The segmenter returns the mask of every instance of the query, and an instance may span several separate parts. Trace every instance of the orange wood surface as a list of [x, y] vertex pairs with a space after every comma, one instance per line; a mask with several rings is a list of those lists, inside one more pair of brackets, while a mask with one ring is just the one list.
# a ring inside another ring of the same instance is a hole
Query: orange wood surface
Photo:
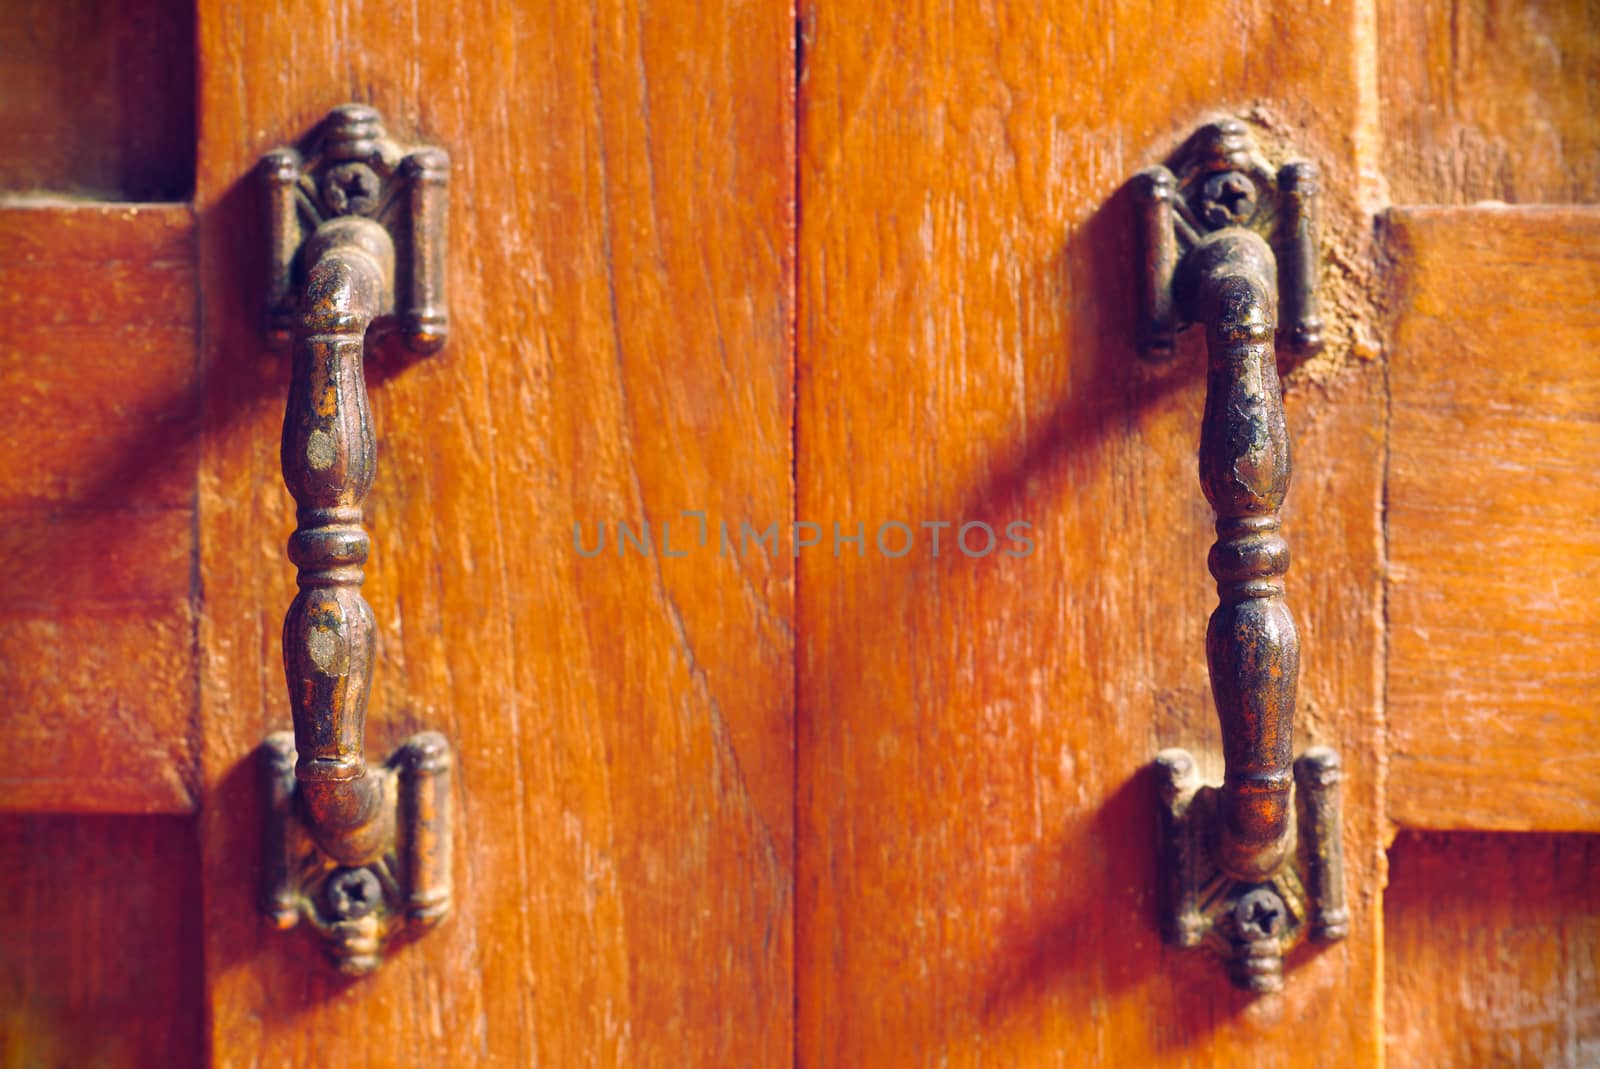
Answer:
[[829, 547], [799, 558], [798, 1059], [800, 1066], [1377, 1065], [1381, 1050], [1378, 918], [1381, 854], [1378, 640], [1382, 395], [1379, 369], [1353, 357], [1345, 294], [1336, 299], [1331, 351], [1288, 377], [1288, 417], [1296, 464], [1284, 524], [1294, 557], [1287, 593], [1304, 635], [1297, 745], [1335, 744], [1350, 768], [1344, 837], [1354, 920], [1350, 941], [1290, 958], [1286, 993], [1254, 1001], [1231, 988], [1213, 957], [1162, 948], [1155, 923], [1155, 786], [1142, 771], [1161, 746], [1191, 747], [1213, 783], [1221, 777], [1220, 738], [1208, 691], [1203, 636], [1216, 595], [1204, 562], [1214, 534], [1195, 471], [1203, 392], [1201, 338], [1187, 335], [1173, 367], [1145, 370], [1134, 355], [1135, 219], [1118, 189], [1222, 105], [1256, 116], [1322, 163], [1330, 190], [1325, 220], [1333, 263], [1361, 263], [1363, 174], [1375, 171], [1371, 43], [1359, 4], [1294, 11], [1269, 3], [1102, 9], [1089, 19], [1077, 4], [805, 5], [802, 92], [798, 516], [823, 523], [1030, 521], [1038, 547], [1031, 557], [932, 555], [928, 543], [898, 561]]
[[1481, 200], [1533, 203], [1600, 202], [1600, 33], [1600, 3], [1595, 0], [1379, 0], [1376, 4], [1383, 58], [1380, 74], [1384, 172], [1395, 204], [1466, 204]]
[[1500, 835], [1404, 832], [1393, 845], [1384, 912], [1387, 1062], [1390, 1069], [1521, 1067], [1579, 1069], [1596, 1064], [1600, 1047], [1600, 895], [1600, 841], [1585, 835]]
[[[1393, 828], [1600, 830], [1594, 478], [1600, 226], [1595, 209], [1380, 208], [1393, 201], [1597, 199], [1595, 4], [1237, 3], [1095, 10], [1048, 0], [999, 4], [766, 3], [202, 4], [192, 32], [181, 4], [25, 3], [0, 35], [0, 118], [15, 130], [0, 203], [0, 547], [0, 739], [0, 1065], [842, 1066], [1586, 1066], [1600, 1049], [1594, 843], [1585, 837], [1402, 832], [1387, 862]], [[423, 364], [369, 363], [379, 454], [367, 595], [380, 622], [368, 758], [429, 727], [457, 746], [455, 912], [366, 981], [339, 981], [307, 934], [269, 931], [255, 907], [261, 827], [253, 749], [289, 721], [278, 632], [293, 590], [292, 506], [277, 467], [289, 358], [263, 348], [256, 159], [352, 98], [377, 105], [398, 138], [444, 145], [453, 155], [450, 345]], [[1344, 755], [1350, 941], [1290, 957], [1284, 995], [1250, 1000], [1207, 954], [1163, 949], [1156, 933], [1153, 753], [1187, 746], [1214, 783], [1222, 766], [1204, 659], [1212, 518], [1196, 480], [1204, 342], [1191, 331], [1171, 367], [1134, 358], [1134, 222], [1123, 183], [1220, 108], [1247, 117], [1273, 156], [1291, 148], [1323, 163], [1327, 352], [1283, 367], [1296, 470], [1284, 515], [1303, 650], [1296, 749], [1331, 743]], [[37, 191], [184, 197], [199, 112], [195, 205], [72, 204]], [[188, 62], [151, 63], [197, 31], [198, 108], [185, 111]], [[999, 532], [997, 551], [972, 560], [953, 541], [975, 519]], [[873, 537], [887, 520], [914, 528], [912, 551], [888, 558]], [[617, 522], [650, 527], [651, 555], [617, 551]], [[1032, 554], [1007, 556], [1009, 522], [1031, 523]], [[593, 560], [575, 551], [573, 524], [609, 540]], [[794, 555], [794, 518], [817, 524], [818, 543]], [[923, 521], [949, 521], [936, 559]]]
[[1600, 440], [1600, 210], [1571, 208], [1407, 208], [1387, 214], [1394, 310], [1389, 371], [1391, 405], [1387, 519], [1388, 558], [1390, 815], [1401, 824], [1432, 828], [1600, 831], [1600, 568], [1600, 486], [1593, 473]]
[[0, 23], [0, 128], [5, 134], [5, 152], [0, 155], [0, 191], [63, 194], [115, 201], [186, 201], [193, 188], [195, 135], [194, 88], [194, 5], [187, 0], [7, 0]]
[[107, 1067], [187, 1069], [204, 1065], [199, 869], [193, 819], [172, 817], [27, 815], [0, 814], [0, 1014], [0, 1065], [8, 1069]]
[[196, 688], [194, 576], [194, 493], [196, 466], [194, 219], [188, 206], [97, 206], [35, 201], [0, 206], [0, 320], [0, 391], [8, 406], [0, 431], [0, 668], [6, 760], [0, 771], [0, 810], [63, 812], [186, 812], [194, 806]]
[[[788, 1060], [792, 1034], [792, 560], [776, 553], [718, 557], [715, 541], [682, 559], [659, 554], [662, 521], [680, 547], [699, 509], [713, 522], [786, 523], [791, 505], [792, 24], [782, 4], [631, 5], [395, 6], [350, 0], [325, 6], [202, 4], [198, 195], [205, 294], [206, 405], [200, 495], [203, 681], [202, 840], [210, 1043], [218, 1064], [419, 1066], [776, 1065]], [[293, 525], [277, 462], [288, 359], [262, 350], [252, 168], [261, 152], [304, 136], [330, 107], [351, 98], [376, 104], [398, 138], [442, 144], [453, 156], [450, 260], [453, 337], [439, 356], [402, 371], [369, 370], [379, 458], [367, 515], [374, 547], [366, 590], [380, 628], [366, 743], [373, 759], [418, 728], [442, 730], [457, 748], [455, 911], [436, 932], [393, 953], [379, 973], [355, 985], [337, 980], [308, 936], [267, 931], [253, 905], [260, 824], [251, 754], [267, 732], [290, 725], [277, 634], [293, 585], [283, 545]], [[658, 552], [582, 559], [573, 548], [573, 524], [651, 523]]]

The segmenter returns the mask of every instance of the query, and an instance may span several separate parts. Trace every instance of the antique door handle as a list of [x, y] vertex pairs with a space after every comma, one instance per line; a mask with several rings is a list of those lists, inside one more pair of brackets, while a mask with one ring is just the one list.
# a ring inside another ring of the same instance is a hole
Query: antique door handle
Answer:
[[[1200, 129], [1170, 169], [1158, 166], [1142, 173], [1135, 185], [1144, 240], [1141, 351], [1148, 358], [1169, 358], [1176, 330], [1192, 322], [1205, 326], [1208, 352], [1207, 390], [1199, 456], [1200, 485], [1216, 513], [1217, 538], [1207, 561], [1220, 597], [1207, 632], [1207, 657], [1226, 770], [1221, 790], [1199, 786], [1194, 758], [1181, 749], [1161, 751], [1164, 924], [1169, 941], [1187, 947], [1209, 940], [1232, 958], [1235, 983], [1258, 992], [1282, 988], [1282, 956], [1303, 934], [1320, 941], [1340, 940], [1349, 930], [1342, 885], [1337, 755], [1329, 748], [1313, 748], [1291, 767], [1293, 720], [1300, 651], [1298, 633], [1283, 594], [1290, 553], [1278, 517], [1291, 474], [1290, 448], [1274, 346], [1280, 308], [1291, 344], [1310, 349], [1322, 344], [1317, 302], [1316, 168], [1294, 161], [1275, 172], [1260, 159], [1243, 124], [1229, 119]], [[1292, 821], [1291, 787], [1298, 785], [1301, 820]]]
[[349, 104], [329, 114], [304, 157], [290, 148], [273, 151], [260, 164], [270, 238], [267, 304], [275, 340], [292, 342], [293, 370], [279, 451], [284, 480], [297, 505], [297, 523], [287, 554], [298, 569], [299, 590], [284, 619], [282, 650], [295, 731], [271, 735], [265, 745], [268, 818], [265, 909], [280, 928], [306, 918], [324, 939], [333, 962], [355, 976], [378, 967], [384, 942], [406, 923], [432, 926], [450, 909], [449, 745], [436, 731], [415, 735], [384, 766], [369, 766], [364, 755], [364, 726], [375, 651], [376, 620], [360, 589], [370, 544], [362, 511], [375, 474], [376, 450], [363, 366], [370, 337], [395, 328], [413, 353], [434, 353], [445, 340], [444, 251], [448, 156], [434, 148], [401, 151], [389, 140], [374, 109]]

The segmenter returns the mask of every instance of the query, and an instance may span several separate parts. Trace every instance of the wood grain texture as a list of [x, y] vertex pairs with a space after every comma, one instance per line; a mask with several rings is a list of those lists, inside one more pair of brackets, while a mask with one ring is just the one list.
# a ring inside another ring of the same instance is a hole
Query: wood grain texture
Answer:
[[6, 134], [6, 152], [0, 156], [0, 191], [63, 193], [114, 201], [174, 201], [187, 199], [194, 185], [194, 9], [186, 0], [144, 0], [132, 5], [109, 0], [8, 0], [0, 24], [0, 127]]
[[199, 871], [193, 820], [170, 817], [4, 815], [0, 817], [0, 982], [0, 1065], [7, 1069], [42, 1067], [170, 1066], [175, 1069], [205, 1065], [202, 1000]]
[[1600, 1060], [1600, 896], [1600, 843], [1591, 836], [1452, 834], [1405, 832], [1394, 843], [1384, 908], [1387, 1059], [1390, 1069], [1485, 1069], [1502, 1066], [1536, 1066], [1542, 1069], [1585, 1069]]
[[[1134, 355], [1136, 228], [1122, 183], [1169, 151], [1215, 108], [1250, 110], [1321, 165], [1329, 183], [1328, 226], [1343, 269], [1358, 262], [1346, 237], [1364, 230], [1362, 174], [1374, 172], [1369, 35], [1358, 4], [1289, 11], [1267, 4], [1097, 9], [1053, 3], [896, 5], [808, 4], [803, 16], [800, 302], [798, 369], [798, 516], [824, 525], [867, 523], [866, 555], [825, 544], [799, 558], [798, 1064], [806, 1066], [1376, 1065], [1381, 1053], [1378, 890], [1382, 883], [1378, 655], [1381, 380], [1370, 364], [1288, 379], [1288, 418], [1296, 471], [1283, 518], [1294, 556], [1287, 597], [1301, 623], [1304, 650], [1295, 746], [1337, 745], [1349, 770], [1345, 833], [1354, 934], [1347, 943], [1290, 957], [1285, 994], [1254, 1000], [1232, 988], [1210, 955], [1163, 949], [1157, 936], [1154, 787], [1146, 765], [1163, 745], [1191, 748], [1210, 782], [1221, 780], [1220, 736], [1207, 685], [1203, 636], [1216, 597], [1205, 566], [1213, 534], [1194, 459], [1203, 403], [1203, 338], [1188, 333], [1172, 367], [1145, 370]], [[1033, 554], [971, 558], [920, 529], [914, 553], [888, 560], [872, 544], [874, 527], [886, 521], [1032, 523]]]
[[1435, 828], [1600, 831], [1600, 608], [1592, 594], [1600, 583], [1600, 489], [1592, 472], [1600, 443], [1600, 209], [1409, 209], [1387, 215], [1394, 310], [1390, 361], [1391, 417], [1387, 520], [1388, 552], [1390, 815], [1401, 824]]
[[[781, 554], [718, 557], [714, 541], [681, 559], [658, 552], [664, 520], [678, 552], [695, 526], [679, 510], [704, 510], [712, 522], [786, 523], [791, 510], [792, 24], [782, 4], [597, 5], [565, 3], [394, 6], [351, 0], [318, 8], [202, 4], [199, 199], [206, 280], [206, 399], [201, 506], [206, 928], [211, 1044], [218, 1063], [424, 1066], [773, 1065], [788, 1061], [792, 1038], [792, 564]], [[366, 743], [375, 757], [418, 728], [442, 730], [457, 749], [455, 909], [439, 930], [394, 952], [378, 974], [353, 986], [337, 982], [308, 939], [263, 931], [252, 881], [261, 823], [250, 756], [267, 731], [289, 725], [277, 632], [293, 579], [282, 547], [293, 523], [276, 456], [288, 361], [260, 349], [258, 209], [246, 177], [261, 152], [304, 135], [329, 107], [350, 98], [374, 103], [399, 138], [441, 145], [452, 154], [451, 341], [440, 355], [403, 371], [369, 360], [379, 466], [367, 514], [374, 547], [366, 589], [380, 628]], [[573, 524], [651, 523], [657, 552], [582, 558], [573, 549]]]
[[1447, 0], [1437, 3], [1378, 0], [1384, 171], [1395, 203], [1464, 204], [1486, 199], [1520, 203], [1600, 201], [1600, 32], [1600, 3], [1595, 0]]
[[197, 659], [194, 646], [194, 492], [198, 458], [193, 217], [187, 206], [79, 206], [40, 204], [0, 209], [0, 322], [0, 392], [8, 406], [0, 427], [0, 557], [7, 562], [0, 583], [0, 690], [7, 698], [3, 722], [7, 759], [0, 773], [0, 810], [76, 812], [185, 812], [194, 806]]

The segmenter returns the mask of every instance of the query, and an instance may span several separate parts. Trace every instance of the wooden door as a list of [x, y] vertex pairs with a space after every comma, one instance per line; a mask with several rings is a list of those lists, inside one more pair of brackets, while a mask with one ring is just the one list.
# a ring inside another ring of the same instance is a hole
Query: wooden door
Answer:
[[[1584, 1066], [1600, 1058], [1600, 798], [1596, 442], [1599, 138], [1600, 14], [1582, 2], [1279, 5], [775, 4], [240, 5], [18, 1], [0, 33], [0, 111], [9, 129], [0, 271], [5, 582], [1, 584], [0, 1065], [1075, 1065]], [[277, 633], [293, 587], [276, 442], [289, 369], [261, 336], [255, 160], [351, 98], [377, 105], [396, 133], [452, 152], [452, 340], [436, 358], [368, 369], [380, 451], [367, 593], [381, 627], [368, 752], [433, 727], [456, 746], [454, 914], [362, 981], [339, 980], [304, 933], [271, 932], [256, 909], [262, 818], [252, 752], [288, 720]], [[1330, 343], [1321, 357], [1283, 364], [1297, 469], [1284, 519], [1304, 648], [1296, 747], [1331, 743], [1344, 755], [1350, 939], [1291, 959], [1284, 994], [1253, 999], [1228, 987], [1215, 960], [1158, 941], [1151, 757], [1179, 744], [1221, 769], [1203, 654], [1211, 518], [1193, 471], [1204, 386], [1194, 337], [1166, 369], [1133, 359], [1134, 231], [1124, 183], [1219, 111], [1323, 165]], [[999, 533], [994, 550], [969, 555], [954, 540], [975, 520]], [[650, 554], [618, 540], [619, 524], [649, 530]]]
[[[679, 523], [679, 510], [786, 520], [792, 467], [792, 21], [774, 4], [679, 5], [672, 13], [593, 5], [201, 4], [184, 43], [142, 16], [87, 1], [31, 5], [10, 55], [54, 44], [64, 65], [102, 38], [111, 71], [176, 52], [195, 74], [191, 202], [150, 207], [37, 198], [7, 209], [6, 384], [20, 411], [8, 423], [10, 538], [23, 560], [5, 599], [9, 769], [8, 810], [172, 814], [164, 817], [15, 817], [6, 826], [6, 1065], [779, 1065], [792, 1050], [792, 559], [783, 556], [583, 558], [573, 550], [573, 523]], [[334, 104], [371, 100], [398, 137], [446, 145], [453, 156], [450, 269], [454, 330], [444, 359], [369, 373], [380, 464], [366, 515], [374, 547], [365, 590], [380, 627], [366, 748], [378, 760], [416, 729], [442, 730], [456, 748], [456, 897], [446, 928], [394, 952], [379, 974], [353, 985], [331, 970], [313, 939], [271, 932], [258, 911], [262, 819], [254, 753], [267, 732], [289, 726], [278, 633], [294, 587], [283, 544], [294, 523], [276, 457], [289, 365], [262, 337], [260, 198], [249, 174], [263, 151], [302, 140]], [[160, 97], [127, 117], [145, 129], [172, 118]], [[52, 111], [42, 136], [79, 136]]]

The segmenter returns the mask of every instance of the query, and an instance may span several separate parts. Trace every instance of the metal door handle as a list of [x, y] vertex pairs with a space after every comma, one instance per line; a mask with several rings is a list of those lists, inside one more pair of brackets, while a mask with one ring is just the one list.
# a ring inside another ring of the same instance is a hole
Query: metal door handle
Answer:
[[420, 355], [436, 351], [445, 340], [444, 249], [448, 157], [438, 149], [397, 150], [373, 108], [347, 104], [328, 115], [305, 158], [291, 148], [273, 151], [260, 164], [270, 238], [268, 311], [275, 340], [292, 342], [293, 372], [279, 450], [284, 480], [297, 505], [297, 526], [287, 548], [301, 588], [284, 618], [282, 649], [295, 731], [271, 735], [265, 745], [268, 814], [266, 910], [281, 929], [309, 920], [341, 971], [358, 976], [378, 967], [383, 943], [405, 924], [433, 925], [450, 909], [449, 745], [436, 731], [415, 735], [383, 766], [369, 766], [364, 755], [364, 729], [377, 626], [361, 589], [370, 541], [362, 525], [363, 505], [375, 477], [376, 451], [363, 367], [369, 338], [398, 327], [407, 348]]
[[[1282, 988], [1282, 956], [1303, 934], [1324, 942], [1342, 938], [1349, 931], [1342, 886], [1337, 754], [1325, 747], [1309, 750], [1291, 770], [1293, 720], [1300, 640], [1283, 592], [1290, 557], [1279, 519], [1292, 467], [1274, 344], [1281, 306], [1291, 345], [1319, 348], [1322, 329], [1317, 307], [1316, 167], [1293, 161], [1275, 173], [1260, 159], [1243, 124], [1229, 119], [1200, 129], [1174, 163], [1142, 172], [1135, 185], [1144, 240], [1142, 354], [1155, 360], [1172, 356], [1174, 332], [1192, 322], [1205, 326], [1208, 352], [1207, 392], [1199, 458], [1200, 485], [1216, 513], [1217, 538], [1208, 559], [1220, 598], [1207, 632], [1207, 656], [1226, 769], [1221, 790], [1199, 786], [1194, 758], [1181, 749], [1161, 751], [1164, 917], [1167, 939], [1183, 947], [1210, 941], [1231, 957], [1236, 984], [1259, 992]], [[1298, 782], [1302, 820], [1292, 821], [1291, 785]]]

